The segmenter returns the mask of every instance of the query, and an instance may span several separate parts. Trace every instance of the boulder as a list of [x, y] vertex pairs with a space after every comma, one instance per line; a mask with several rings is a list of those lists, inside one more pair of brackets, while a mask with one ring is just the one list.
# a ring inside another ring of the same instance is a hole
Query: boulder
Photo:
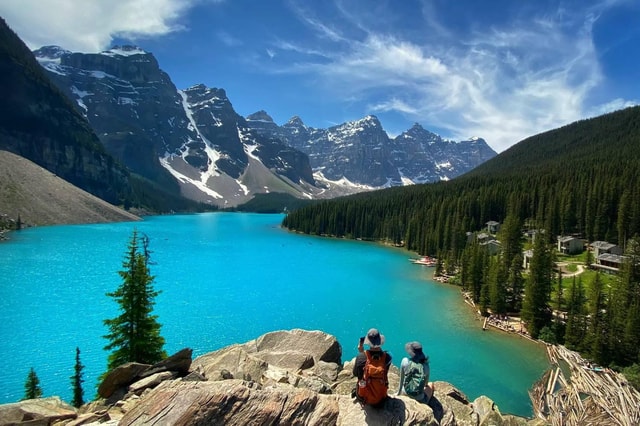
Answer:
[[341, 346], [335, 337], [321, 331], [310, 331], [299, 329], [276, 331], [265, 334], [252, 341], [248, 342], [244, 345], [250, 353], [253, 349], [256, 352], [279, 352], [292, 350], [310, 354], [316, 362], [322, 361], [341, 364], [342, 351]]
[[192, 365], [192, 370], [196, 371], [203, 375], [207, 380], [220, 380], [226, 377], [230, 377], [248, 380], [260, 380], [264, 372], [268, 368], [268, 363], [250, 354], [240, 345], [234, 345], [201, 356], [194, 359]]
[[179, 376], [183, 376], [189, 373], [192, 360], [192, 349], [188, 348], [185, 348], [159, 362], [148, 368], [148, 369], [141, 373], [140, 377], [143, 378], [161, 372], [171, 371], [172, 372], [176, 372]]
[[75, 419], [77, 415], [76, 409], [72, 406], [64, 402], [58, 396], [52, 397], [25, 400], [20, 402], [0, 405], [0, 425], [28, 424], [31, 425], [49, 425], [56, 421]]
[[98, 388], [98, 394], [104, 398], [109, 398], [113, 396], [116, 391], [126, 389], [135, 382], [141, 379], [164, 372], [170, 372], [175, 373], [175, 376], [184, 376], [188, 374], [190, 370], [192, 359], [192, 349], [186, 348], [153, 365], [130, 362], [117, 367], [113, 370], [109, 371]]
[[104, 398], [108, 398], [112, 396], [116, 390], [123, 387], [127, 387], [136, 380], [142, 372], [149, 368], [151, 365], [130, 362], [129, 363], [123, 364], [108, 372], [98, 388], [98, 394]]
[[146, 389], [155, 387], [164, 381], [176, 378], [178, 376], [178, 372], [164, 371], [146, 377], [131, 384], [128, 389], [129, 391], [139, 395]]

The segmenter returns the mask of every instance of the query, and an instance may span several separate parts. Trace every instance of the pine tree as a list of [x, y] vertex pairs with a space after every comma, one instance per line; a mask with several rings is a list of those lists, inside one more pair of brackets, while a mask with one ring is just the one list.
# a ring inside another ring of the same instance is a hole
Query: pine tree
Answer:
[[524, 280], [522, 276], [522, 266], [523, 260], [522, 255], [518, 252], [511, 261], [511, 265], [509, 268], [508, 275], [507, 290], [508, 294], [507, 298], [508, 310], [512, 312], [518, 312], [522, 309], [522, 304], [524, 284]]
[[525, 286], [525, 296], [523, 301], [522, 318], [527, 324], [528, 330], [532, 337], [537, 338], [540, 331], [544, 326], [550, 324], [551, 314], [548, 303], [550, 299], [551, 287], [552, 263], [552, 257], [548, 246], [543, 235], [539, 235], [535, 241], [530, 268], [530, 274]]
[[71, 403], [74, 407], [78, 408], [84, 404], [83, 396], [84, 392], [82, 387], [82, 383], [84, 382], [82, 370], [85, 369], [80, 360], [80, 352], [79, 348], [76, 348], [76, 353], [74, 371], [74, 375], [70, 377], [72, 386], [73, 396]]
[[104, 336], [110, 342], [104, 349], [112, 352], [108, 358], [108, 371], [127, 362], [133, 362], [153, 364], [164, 358], [166, 354], [163, 349], [164, 339], [160, 334], [160, 325], [157, 321], [157, 316], [151, 314], [155, 303], [154, 299], [160, 292], [154, 290], [152, 285], [154, 280], [148, 268], [150, 253], [148, 249], [148, 240], [147, 236], [138, 237], [138, 232], [134, 230], [128, 246], [127, 254], [123, 263], [123, 270], [118, 272], [124, 281], [117, 290], [106, 295], [114, 298], [120, 307], [121, 314], [115, 318], [104, 320], [104, 324], [108, 327], [109, 333]]
[[495, 314], [502, 314], [506, 313], [506, 294], [505, 283], [507, 279], [507, 273], [504, 267], [504, 265], [501, 259], [493, 259], [490, 261], [489, 274], [489, 297], [491, 310]]
[[29, 371], [25, 385], [25, 395], [24, 400], [40, 398], [42, 395], [42, 391], [39, 380], [35, 371], [33, 367]]
[[574, 276], [568, 299], [568, 304], [567, 321], [564, 339], [568, 348], [574, 350], [580, 350], [583, 342], [586, 331], [586, 316], [584, 310], [584, 292], [581, 279]]
[[587, 332], [585, 339], [585, 349], [593, 360], [599, 363], [604, 363], [607, 354], [606, 349], [606, 330], [607, 330], [604, 287], [600, 276], [597, 271], [589, 291], [589, 310], [588, 308], [589, 318]]

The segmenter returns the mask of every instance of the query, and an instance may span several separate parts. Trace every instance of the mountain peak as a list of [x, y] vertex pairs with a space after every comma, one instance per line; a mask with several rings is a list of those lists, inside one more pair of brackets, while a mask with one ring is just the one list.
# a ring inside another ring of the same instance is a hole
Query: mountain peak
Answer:
[[252, 121], [257, 121], [274, 122], [273, 118], [265, 111], [261, 110], [247, 116], [246, 119]]
[[291, 117], [287, 123], [286, 122], [285, 126], [305, 126], [304, 122], [302, 120], [299, 116], [295, 115], [296, 116]]
[[477, 136], [473, 136], [463, 141], [472, 144], [486, 144], [486, 141], [482, 138]]
[[203, 96], [212, 96], [219, 99], [228, 100], [225, 90], [220, 88], [210, 88], [204, 84], [200, 83], [187, 88], [183, 91], [192, 95]]
[[34, 56], [39, 59], [52, 60], [59, 60], [62, 56], [73, 53], [67, 50], [66, 50], [59, 46], [53, 45], [47, 45], [49, 46], [44, 46], [38, 49], [33, 51]]

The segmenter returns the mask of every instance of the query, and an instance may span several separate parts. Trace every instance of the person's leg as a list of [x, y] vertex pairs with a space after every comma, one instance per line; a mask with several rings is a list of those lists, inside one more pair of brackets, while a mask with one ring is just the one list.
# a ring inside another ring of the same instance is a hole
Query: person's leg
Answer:
[[424, 389], [425, 395], [425, 401], [428, 403], [434, 393], [435, 389], [434, 384], [433, 382], [428, 382]]

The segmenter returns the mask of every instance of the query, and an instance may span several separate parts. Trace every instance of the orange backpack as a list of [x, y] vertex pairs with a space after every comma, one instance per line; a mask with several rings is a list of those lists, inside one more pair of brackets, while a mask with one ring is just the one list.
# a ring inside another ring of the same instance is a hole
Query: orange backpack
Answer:
[[363, 380], [358, 383], [358, 395], [365, 404], [376, 405], [384, 401], [387, 396], [388, 387], [388, 383], [386, 375], [386, 364], [387, 354], [384, 352], [371, 354], [370, 350], [365, 352], [367, 359], [364, 368]]

